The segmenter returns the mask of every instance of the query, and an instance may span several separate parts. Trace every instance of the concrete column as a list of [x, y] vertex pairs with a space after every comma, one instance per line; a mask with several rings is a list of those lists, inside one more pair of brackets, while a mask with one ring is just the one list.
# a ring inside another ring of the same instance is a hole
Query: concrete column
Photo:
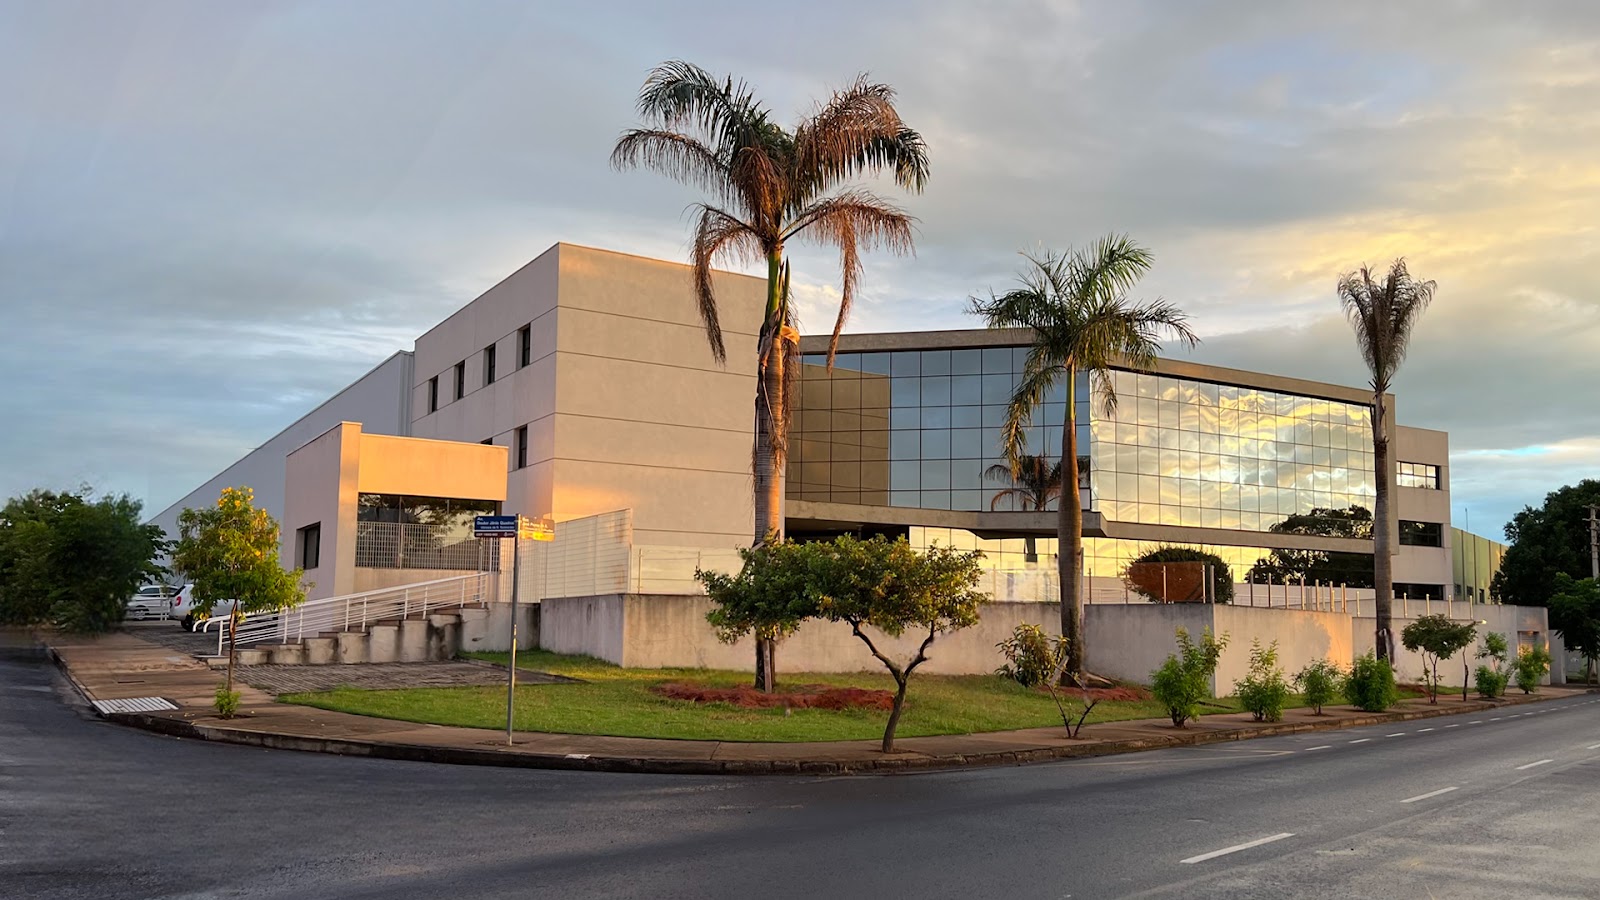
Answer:
[[368, 661], [372, 663], [387, 663], [400, 661], [400, 629], [398, 625], [371, 625], [368, 630]]
[[369, 635], [362, 632], [343, 632], [333, 636], [336, 643], [336, 662], [346, 664], [357, 664], [369, 662]]

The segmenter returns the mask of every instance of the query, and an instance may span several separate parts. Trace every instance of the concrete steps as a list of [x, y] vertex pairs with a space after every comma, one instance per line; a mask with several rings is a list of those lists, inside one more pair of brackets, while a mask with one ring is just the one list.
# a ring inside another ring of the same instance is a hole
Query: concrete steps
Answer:
[[[369, 625], [365, 631], [343, 631], [302, 638], [299, 642], [279, 644], [254, 644], [238, 648], [238, 665], [322, 665], [436, 661], [449, 660], [467, 650], [502, 651], [509, 648], [509, 604], [490, 604], [413, 614], [407, 617], [382, 620]], [[526, 649], [538, 646], [539, 606], [535, 604], [519, 608], [518, 647]], [[204, 657], [211, 668], [226, 668], [227, 657]]]

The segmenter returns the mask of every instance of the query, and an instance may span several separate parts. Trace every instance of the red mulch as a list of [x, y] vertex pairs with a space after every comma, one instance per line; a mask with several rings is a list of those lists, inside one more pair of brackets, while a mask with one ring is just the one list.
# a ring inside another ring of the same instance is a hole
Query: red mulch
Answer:
[[892, 709], [894, 695], [891, 691], [817, 685], [801, 685], [784, 687], [772, 694], [763, 693], [749, 686], [733, 688], [717, 688], [685, 683], [672, 683], [655, 686], [650, 690], [670, 699], [701, 703], [726, 703], [745, 708], [762, 708], [781, 707], [838, 710], [855, 708], [885, 710]]
[[[1119, 686], [1106, 688], [1087, 688], [1087, 699], [1102, 701], [1142, 701], [1151, 698], [1148, 690], [1136, 687]], [[1086, 692], [1082, 689], [1070, 687], [1062, 689], [1063, 694], [1074, 697], [1083, 697]], [[1041, 687], [1036, 689], [1043, 693], [1047, 693], [1047, 689]]]

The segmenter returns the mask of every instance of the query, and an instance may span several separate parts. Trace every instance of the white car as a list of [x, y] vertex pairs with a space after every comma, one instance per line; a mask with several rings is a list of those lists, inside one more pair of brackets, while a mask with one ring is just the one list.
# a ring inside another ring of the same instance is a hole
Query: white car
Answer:
[[177, 619], [186, 631], [195, 631], [199, 625], [208, 618], [223, 617], [231, 614], [237, 604], [236, 600], [220, 600], [214, 603], [209, 615], [201, 615], [196, 612], [196, 606], [192, 593], [193, 584], [184, 584], [170, 600], [169, 617]]
[[166, 618], [169, 613], [171, 601], [176, 589], [167, 585], [147, 585], [139, 588], [135, 595], [126, 602], [124, 618], [130, 620], [140, 620]]

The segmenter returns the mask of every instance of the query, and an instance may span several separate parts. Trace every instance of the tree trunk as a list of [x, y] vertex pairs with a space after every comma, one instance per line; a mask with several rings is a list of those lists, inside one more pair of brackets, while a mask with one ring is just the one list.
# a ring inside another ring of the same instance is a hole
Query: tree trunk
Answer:
[[1081, 555], [1083, 514], [1081, 508], [1075, 415], [1075, 369], [1067, 367], [1068, 390], [1063, 429], [1063, 474], [1061, 496], [1058, 513], [1058, 573], [1061, 597], [1061, 632], [1068, 648], [1069, 662], [1062, 676], [1080, 684], [1084, 669], [1084, 643], [1082, 631], [1083, 615], [1079, 560]]
[[228, 663], [225, 680], [225, 692], [231, 695], [234, 689], [234, 670], [236, 654], [236, 635], [239, 622], [239, 609], [236, 601], [233, 611], [230, 614], [229, 627]]
[[886, 726], [881, 748], [883, 753], [893, 753], [895, 734], [902, 711], [908, 685], [909, 675], [903, 678], [897, 679], [897, 690]]
[[[783, 467], [786, 459], [785, 408], [788, 401], [785, 391], [786, 338], [784, 328], [781, 250], [768, 255], [768, 301], [758, 346], [771, 348], [765, 363], [758, 374], [757, 391], [754, 406], [754, 442], [752, 460], [754, 488], [754, 543], [758, 545], [784, 537], [783, 497]], [[775, 688], [775, 673], [769, 670], [775, 659], [770, 639], [757, 639], [755, 667], [755, 688], [770, 693]]]
[[1375, 390], [1373, 409], [1373, 432], [1375, 491], [1373, 532], [1374, 538], [1375, 641], [1377, 659], [1389, 659], [1389, 636], [1392, 628], [1393, 564], [1391, 550], [1393, 535], [1390, 513], [1392, 475], [1384, 391], [1381, 387]]

